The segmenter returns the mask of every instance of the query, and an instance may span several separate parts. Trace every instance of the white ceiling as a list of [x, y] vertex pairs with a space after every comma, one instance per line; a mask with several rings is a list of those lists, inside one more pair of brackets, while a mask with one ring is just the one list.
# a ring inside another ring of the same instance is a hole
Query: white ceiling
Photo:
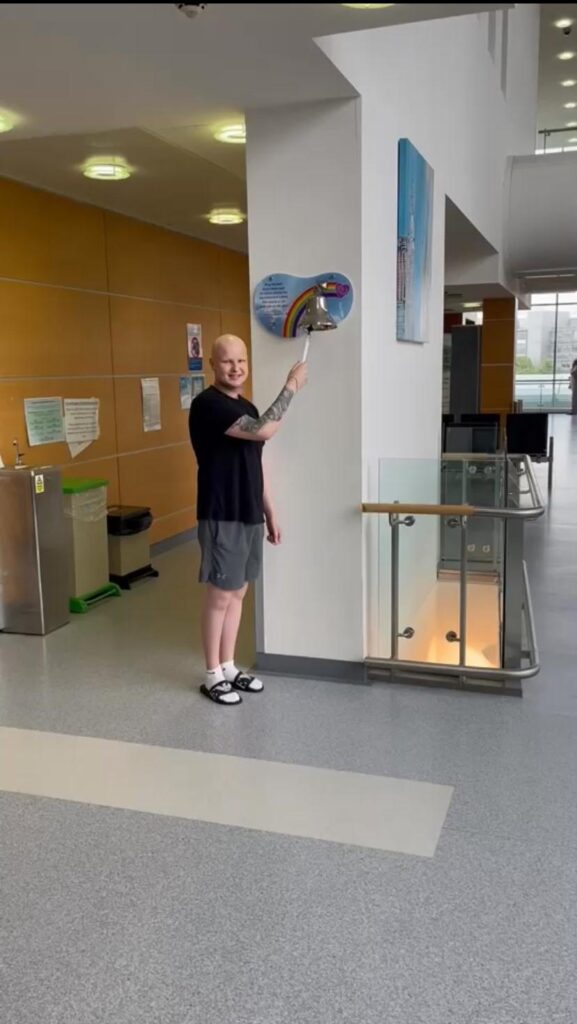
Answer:
[[[577, 108], [568, 110], [562, 105], [567, 102], [577, 102], [577, 86], [565, 89], [560, 83], [564, 80], [573, 79], [577, 82], [577, 57], [568, 61], [560, 61], [557, 55], [565, 50], [577, 54], [577, 4], [542, 4], [541, 9], [540, 75], [539, 92], [539, 113], [538, 120], [540, 129], [563, 128], [569, 120], [577, 122]], [[564, 18], [574, 19], [574, 23], [568, 36], [553, 24], [557, 21]], [[560, 137], [559, 144], [566, 145], [569, 137], [577, 136], [577, 131], [573, 130]], [[553, 136], [547, 146], [555, 144]]]
[[[20, 119], [14, 131], [0, 137], [0, 174], [237, 248], [246, 248], [245, 228], [220, 228], [209, 225], [205, 217], [210, 205], [245, 205], [243, 147], [222, 145], [211, 138], [213, 125], [233, 120], [250, 108], [350, 96], [355, 90], [314, 43], [314, 39], [336, 33], [503, 8], [512, 4], [397, 4], [382, 11], [354, 11], [337, 4], [209, 4], [207, 10], [191, 20], [171, 4], [0, 4], [0, 108]], [[124, 156], [137, 170], [133, 177], [124, 182], [89, 182], [77, 169], [89, 155], [112, 151]]]

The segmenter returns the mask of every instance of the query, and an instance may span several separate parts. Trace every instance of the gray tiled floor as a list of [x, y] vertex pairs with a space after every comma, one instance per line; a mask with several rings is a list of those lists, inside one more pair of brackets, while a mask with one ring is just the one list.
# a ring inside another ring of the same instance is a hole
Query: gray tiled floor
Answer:
[[524, 700], [383, 686], [369, 687], [270, 679], [267, 695], [226, 716], [200, 699], [192, 685], [200, 662], [190, 652], [196, 614], [193, 551], [178, 550], [162, 557], [160, 580], [92, 613], [46, 641], [0, 637], [0, 724], [106, 737], [445, 783], [457, 787], [437, 853], [432, 861], [151, 816], [0, 794], [2, 820], [0, 921], [8, 936], [0, 936], [0, 1019], [17, 1024], [382, 1024], [577, 1024], [577, 940], [577, 643], [575, 639], [577, 600], [577, 429], [565, 416], [555, 422], [558, 450], [554, 495], [548, 519], [528, 529], [530, 571], [543, 665], [541, 677], [526, 684]]

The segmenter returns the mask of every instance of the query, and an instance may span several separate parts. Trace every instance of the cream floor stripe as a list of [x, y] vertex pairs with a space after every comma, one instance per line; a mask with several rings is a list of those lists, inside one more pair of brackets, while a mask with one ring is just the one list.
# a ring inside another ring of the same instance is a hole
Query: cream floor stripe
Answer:
[[[0, 789], [5, 791], [156, 814], [427, 857], [433, 857], [453, 792], [452, 787], [435, 784], [132, 743], [11, 728], [0, 728]], [[229, 708], [221, 713], [234, 714]]]

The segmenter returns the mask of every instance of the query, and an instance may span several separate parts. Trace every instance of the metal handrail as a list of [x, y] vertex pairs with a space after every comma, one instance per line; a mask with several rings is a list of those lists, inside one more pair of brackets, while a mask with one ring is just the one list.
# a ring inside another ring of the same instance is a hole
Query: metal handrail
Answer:
[[513, 519], [534, 520], [540, 518], [544, 514], [545, 506], [538, 484], [534, 475], [531, 459], [526, 456], [522, 457], [533, 506], [525, 508], [502, 508], [498, 507], [490, 508], [467, 505], [453, 505], [388, 502], [364, 502], [361, 507], [363, 514], [392, 515], [436, 515], [442, 517], [480, 517], [500, 519]]

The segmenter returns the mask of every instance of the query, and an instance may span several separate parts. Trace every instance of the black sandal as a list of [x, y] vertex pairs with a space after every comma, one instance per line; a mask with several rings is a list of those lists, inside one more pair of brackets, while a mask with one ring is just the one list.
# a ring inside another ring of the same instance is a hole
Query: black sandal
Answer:
[[242, 702], [242, 698], [237, 694], [238, 699], [233, 701], [224, 699], [226, 696], [230, 696], [233, 692], [233, 686], [225, 681], [221, 681], [210, 688], [203, 684], [200, 688], [200, 692], [210, 700], [222, 706], [238, 707]]
[[[232, 688], [237, 691], [252, 693], [262, 693], [264, 688], [261, 682], [253, 676], [243, 672], [239, 671], [237, 675], [231, 684]], [[260, 688], [253, 688], [252, 683], [260, 683]]]

